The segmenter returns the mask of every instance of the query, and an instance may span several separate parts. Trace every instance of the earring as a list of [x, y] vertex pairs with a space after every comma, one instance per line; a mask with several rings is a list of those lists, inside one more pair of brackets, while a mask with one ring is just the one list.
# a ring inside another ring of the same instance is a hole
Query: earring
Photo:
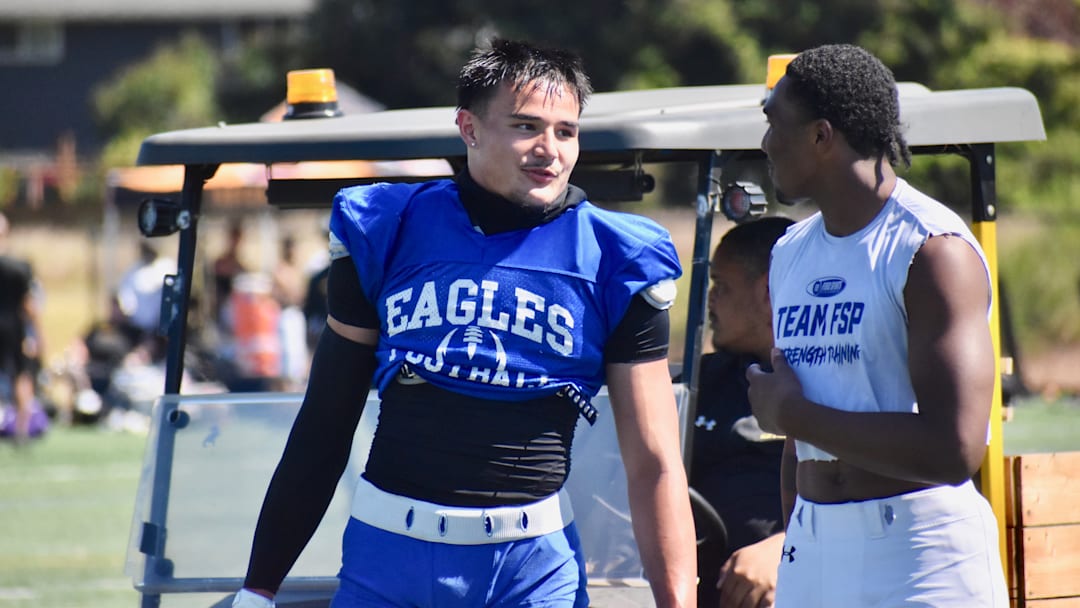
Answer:
[[469, 145], [474, 148], [477, 146], [477, 142], [474, 140], [470, 142]]

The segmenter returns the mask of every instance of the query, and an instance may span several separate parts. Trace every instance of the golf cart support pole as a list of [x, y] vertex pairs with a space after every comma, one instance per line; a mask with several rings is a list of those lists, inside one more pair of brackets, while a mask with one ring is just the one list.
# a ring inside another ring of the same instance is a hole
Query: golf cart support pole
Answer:
[[[1000, 555], [1008, 578], [1009, 574], [1006, 529], [1004, 454], [1003, 450], [1000, 315], [999, 299], [995, 296], [991, 303], [990, 326], [994, 355], [994, 387], [990, 415], [990, 440], [980, 470], [980, 488], [995, 513], [998, 529]], [[989, 266], [990, 284], [996, 287], [998, 283], [996, 220], [997, 203], [996, 199], [995, 156], [994, 143], [971, 144], [966, 154], [970, 167], [972, 206], [972, 229], [984, 252]]]
[[[216, 172], [217, 165], [186, 165], [181, 197], [181, 209], [189, 213], [190, 221], [180, 231], [177, 266], [177, 274], [164, 277], [161, 326], [167, 336], [165, 380], [165, 398], [160, 401], [162, 411], [155, 411], [154, 415], [163, 416], [155, 466], [154, 483], [157, 488], [152, 494], [148, 520], [143, 523], [140, 549], [146, 556], [144, 580], [152, 581], [163, 575], [172, 577], [172, 566], [163, 554], [167, 535], [166, 523], [174, 448], [175, 427], [183, 425], [181, 411], [163, 411], [172, 401], [167, 397], [179, 394], [183, 373], [188, 310], [194, 267], [198, 217], [200, 213], [204, 183]], [[156, 608], [160, 606], [161, 597], [159, 593], [148, 593], [141, 596], [141, 608]]]
[[707, 306], [711, 239], [714, 203], [713, 189], [715, 184], [712, 174], [719, 157], [715, 151], [711, 151], [698, 162], [698, 187], [696, 199], [696, 218], [691, 267], [689, 303], [687, 316], [682, 373], [682, 382], [688, 387], [689, 395], [682, 436], [684, 466], [688, 479], [691, 469], [698, 389], [698, 361], [702, 351], [703, 331]]
[[167, 326], [168, 343], [166, 361], [165, 394], [179, 394], [183, 375], [187, 328], [187, 319], [191, 289], [193, 279], [198, 219], [201, 208], [204, 183], [213, 176], [217, 169], [218, 165], [186, 165], [180, 206], [190, 213], [190, 223], [180, 230], [177, 274], [166, 278], [165, 299], [162, 304], [163, 326]]

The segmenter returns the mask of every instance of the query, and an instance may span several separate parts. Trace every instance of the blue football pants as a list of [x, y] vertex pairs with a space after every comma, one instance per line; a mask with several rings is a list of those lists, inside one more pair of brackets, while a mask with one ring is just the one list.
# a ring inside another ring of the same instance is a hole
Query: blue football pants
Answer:
[[540, 537], [493, 544], [457, 545], [428, 542], [376, 528], [350, 517], [343, 539], [343, 564], [339, 574], [340, 584], [330, 608], [519, 608], [586, 608], [588, 604], [585, 567], [577, 531], [573, 523], [559, 531]]

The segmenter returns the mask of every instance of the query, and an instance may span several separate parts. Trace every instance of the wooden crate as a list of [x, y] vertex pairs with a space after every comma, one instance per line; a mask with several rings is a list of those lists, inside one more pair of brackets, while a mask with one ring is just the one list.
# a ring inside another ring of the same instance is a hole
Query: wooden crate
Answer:
[[1010, 576], [1010, 595], [1016, 608], [1080, 608], [1080, 452], [1043, 453], [1006, 457], [1006, 526]]

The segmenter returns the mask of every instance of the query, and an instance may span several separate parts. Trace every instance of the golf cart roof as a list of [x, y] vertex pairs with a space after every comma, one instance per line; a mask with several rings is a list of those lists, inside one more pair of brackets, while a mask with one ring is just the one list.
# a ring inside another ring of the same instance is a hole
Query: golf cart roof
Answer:
[[[444, 106], [272, 123], [247, 123], [167, 132], [150, 136], [143, 142], [138, 159], [138, 165], [250, 163], [267, 163], [336, 160], [394, 160], [463, 157], [465, 150], [454, 121], [455, 107]], [[718, 150], [758, 150], [766, 125], [761, 108], [763, 85], [720, 85], [599, 93], [593, 94], [581, 117], [581, 162], [617, 160], [643, 151], [653, 157], [678, 159], [679, 153]], [[935, 91], [915, 83], [900, 83], [901, 115], [909, 145], [915, 147], [1038, 140], [1046, 139], [1037, 100], [1027, 90], [1012, 87]]]

